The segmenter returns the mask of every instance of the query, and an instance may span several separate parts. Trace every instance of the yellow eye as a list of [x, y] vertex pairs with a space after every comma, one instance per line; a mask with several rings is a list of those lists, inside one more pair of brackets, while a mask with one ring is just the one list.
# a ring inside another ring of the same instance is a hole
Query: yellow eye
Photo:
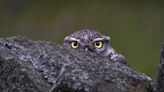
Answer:
[[102, 48], [103, 46], [103, 42], [101, 41], [95, 41], [93, 44], [95, 48]]
[[79, 47], [79, 43], [76, 41], [72, 42], [71, 43], [71, 48], [73, 48], [74, 49]]

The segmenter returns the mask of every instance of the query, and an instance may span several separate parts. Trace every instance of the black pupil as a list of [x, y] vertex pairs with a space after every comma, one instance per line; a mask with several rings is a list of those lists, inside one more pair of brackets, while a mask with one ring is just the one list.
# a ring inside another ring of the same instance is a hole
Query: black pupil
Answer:
[[77, 46], [79, 44], [76, 42], [74, 42], [74, 46]]
[[99, 46], [101, 44], [98, 42], [96, 42], [96, 46]]

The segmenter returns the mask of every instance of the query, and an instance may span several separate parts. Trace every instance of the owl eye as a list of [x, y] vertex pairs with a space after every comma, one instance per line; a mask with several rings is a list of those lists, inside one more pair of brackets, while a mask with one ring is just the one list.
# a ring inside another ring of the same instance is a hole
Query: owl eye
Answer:
[[93, 44], [95, 48], [102, 48], [103, 46], [103, 42], [101, 41], [95, 41]]
[[75, 49], [79, 47], [79, 43], [77, 41], [73, 41], [72, 43], [71, 41], [71, 48]]

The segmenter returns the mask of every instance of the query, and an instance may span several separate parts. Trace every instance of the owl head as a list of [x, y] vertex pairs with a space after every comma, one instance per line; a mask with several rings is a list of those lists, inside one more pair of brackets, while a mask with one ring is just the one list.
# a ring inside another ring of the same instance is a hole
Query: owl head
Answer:
[[66, 37], [65, 37], [64, 41], [64, 45], [66, 48], [79, 49], [83, 49], [87, 51], [95, 52], [100, 53], [105, 51], [108, 46], [109, 48], [109, 43], [110, 37], [103, 35], [100, 33], [90, 29], [84, 29], [80, 30]]

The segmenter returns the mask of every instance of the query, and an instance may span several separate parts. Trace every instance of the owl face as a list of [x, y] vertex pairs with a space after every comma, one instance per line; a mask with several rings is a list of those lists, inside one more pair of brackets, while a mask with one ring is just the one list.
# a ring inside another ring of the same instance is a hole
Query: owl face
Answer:
[[77, 49], [83, 49], [87, 51], [95, 52], [100, 53], [105, 51], [108, 46], [109, 48], [109, 42], [110, 38], [107, 36], [105, 36], [98, 32], [88, 29], [83, 29], [81, 30], [80, 30], [66, 37], [65, 36], [64, 42], [64, 46], [68, 48]]

